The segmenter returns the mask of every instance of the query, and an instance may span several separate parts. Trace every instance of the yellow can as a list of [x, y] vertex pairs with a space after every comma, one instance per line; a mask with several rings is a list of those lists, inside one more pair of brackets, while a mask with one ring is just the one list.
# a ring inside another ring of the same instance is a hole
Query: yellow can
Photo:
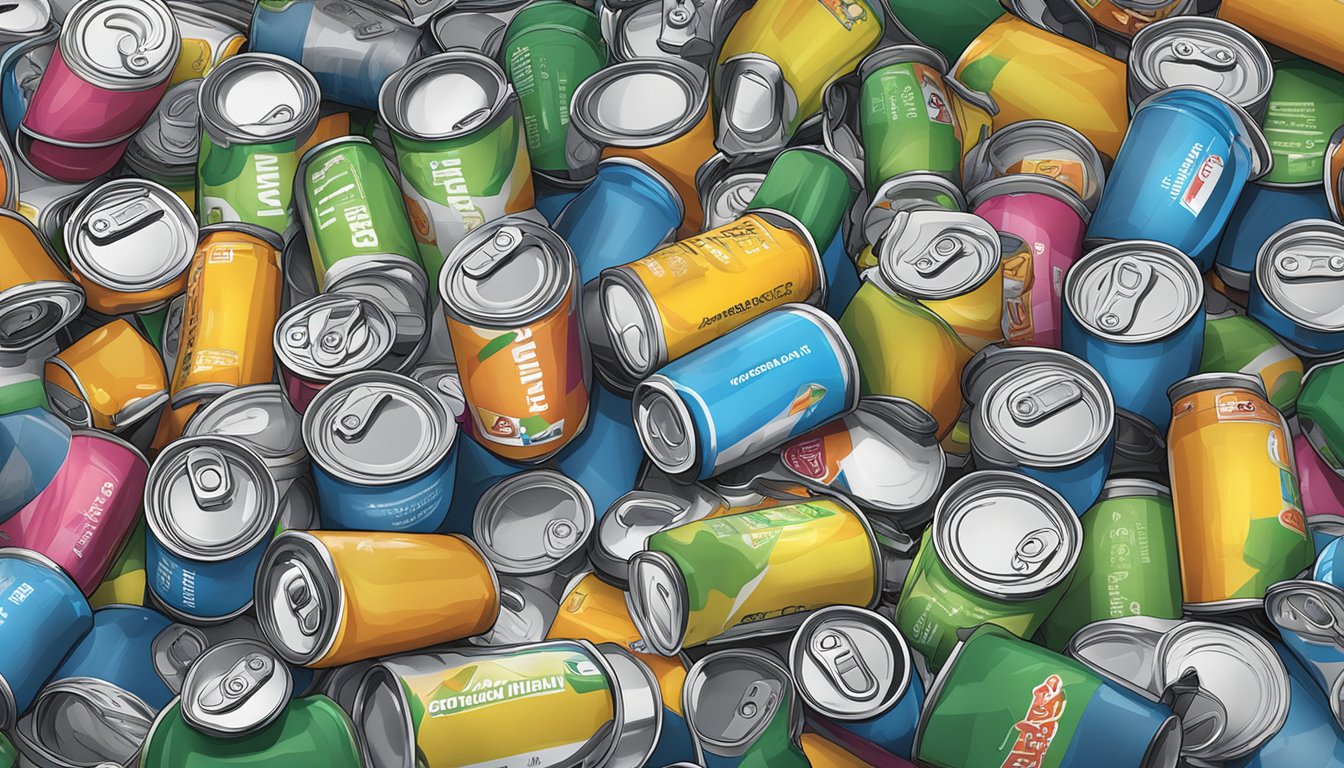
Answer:
[[246, 37], [224, 18], [204, 7], [194, 8], [184, 3], [175, 3], [171, 8], [180, 34], [181, 44], [179, 56], [169, 80], [169, 87], [189, 80], [203, 78], [223, 61], [239, 52], [246, 43]]
[[45, 237], [22, 215], [6, 208], [0, 208], [0, 353], [24, 352], [50, 337], [76, 317], [83, 310], [85, 299], [83, 291], [72, 279], [71, 275], [57, 259]]
[[116, 432], [125, 430], [153, 416], [168, 399], [167, 379], [162, 360], [156, 348], [127, 321], [119, 318], [89, 333], [47, 361], [45, 368], [46, 386], [50, 405], [64, 420], [74, 425]]
[[1338, 0], [1223, 0], [1217, 12], [1218, 18], [1234, 24], [1262, 40], [1344, 73], [1344, 47], [1341, 43], [1341, 37], [1344, 33], [1344, 4]]

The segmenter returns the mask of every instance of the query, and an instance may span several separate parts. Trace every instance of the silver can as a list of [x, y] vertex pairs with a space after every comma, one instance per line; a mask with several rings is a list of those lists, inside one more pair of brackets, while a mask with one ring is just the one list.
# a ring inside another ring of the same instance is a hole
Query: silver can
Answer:
[[525, 7], [530, 0], [458, 0], [432, 18], [426, 26], [429, 38], [439, 51], [468, 50], [478, 52], [492, 59], [497, 58], [509, 23], [515, 15]]
[[876, 612], [847, 606], [837, 606], [818, 611], [800, 626], [791, 643], [788, 654], [789, 669], [804, 702], [824, 716], [841, 720], [864, 720], [878, 716], [894, 707], [907, 692], [911, 683], [913, 664], [910, 648], [892, 623]]
[[587, 566], [586, 549], [596, 523], [592, 502], [584, 488], [555, 470], [538, 469], [506, 477], [487, 489], [477, 503], [472, 526], [472, 535], [498, 573], [522, 578], [558, 599], [562, 588], [572, 575]]
[[302, 412], [323, 387], [343, 375], [367, 369], [396, 369], [399, 361], [391, 355], [396, 333], [395, 321], [390, 312], [375, 302], [356, 296], [329, 293], [316, 296], [294, 307], [279, 318], [274, 329], [273, 345], [287, 396], [295, 409]]
[[44, 685], [25, 716], [19, 719], [11, 734], [21, 756], [18, 766], [26, 764], [38, 768], [65, 768], [69, 766], [110, 766], [117, 768], [132, 763], [155, 718], [155, 710], [135, 695], [112, 683], [96, 678], [69, 678]]
[[247, 446], [263, 461], [269, 473], [277, 483], [288, 482], [307, 474], [309, 467], [308, 453], [303, 441], [301, 417], [289, 403], [278, 384], [259, 384], [234, 389], [210, 401], [192, 415], [182, 433], [182, 437], [215, 436], [228, 437]]
[[1006, 126], [972, 148], [964, 159], [964, 188], [970, 189], [998, 177], [1018, 173], [1029, 173], [1046, 176], [1066, 185], [1079, 195], [1088, 209], [1094, 212], [1104, 190], [1106, 168], [1103, 160], [1093, 144], [1078, 131], [1061, 123], [1045, 120], [1025, 120]]
[[1220, 19], [1196, 16], [1178, 16], [1147, 25], [1134, 36], [1128, 59], [1127, 90], [1131, 109], [1155, 93], [1171, 87], [1193, 85], [1207, 88], [1246, 110], [1258, 124], [1265, 118], [1274, 73], [1272, 60], [1263, 45], [1254, 37], [1235, 25]]

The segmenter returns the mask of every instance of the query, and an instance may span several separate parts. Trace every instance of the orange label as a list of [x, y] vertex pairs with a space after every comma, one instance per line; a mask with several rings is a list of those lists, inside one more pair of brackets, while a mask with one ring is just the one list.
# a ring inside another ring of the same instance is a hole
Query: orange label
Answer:
[[1057, 675], [1051, 675], [1032, 690], [1033, 698], [1025, 717], [1014, 726], [1019, 733], [1013, 748], [1000, 768], [1039, 768], [1058, 730], [1059, 721], [1066, 707], [1067, 702], [1061, 678]]
[[1048, 158], [1035, 158], [1029, 157], [1009, 167], [1008, 173], [1021, 173], [1039, 175], [1053, 179], [1067, 186], [1081, 197], [1086, 197], [1087, 180], [1085, 167], [1080, 161]]
[[14, 214], [0, 214], [0, 291], [31, 283], [47, 281], [60, 282], [70, 282], [69, 278], [56, 262], [54, 256], [46, 249], [29, 220]]
[[157, 350], [124, 319], [117, 319], [86, 335], [64, 350], [46, 364], [47, 379], [85, 401], [89, 409], [92, 427], [110, 431], [120, 425], [113, 420], [127, 408], [146, 398], [162, 397], [168, 389], [162, 359]]

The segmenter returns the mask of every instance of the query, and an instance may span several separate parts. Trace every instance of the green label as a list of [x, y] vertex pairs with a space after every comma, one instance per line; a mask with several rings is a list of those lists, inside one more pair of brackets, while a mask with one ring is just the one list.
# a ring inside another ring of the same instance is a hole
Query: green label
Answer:
[[[501, 57], [508, 75], [520, 99], [529, 154], [533, 168], [540, 171], [567, 172], [568, 168], [565, 152], [572, 94], [579, 84], [607, 64], [607, 52], [600, 35], [596, 16], [585, 10], [581, 19], [573, 19], [575, 7], [559, 8], [567, 3], [537, 3], [514, 18]], [[549, 24], [548, 14], [563, 14], [566, 18]], [[581, 21], [584, 26], [569, 28], [575, 21]]]
[[287, 238], [298, 232], [298, 226], [293, 207], [294, 178], [298, 162], [296, 142], [292, 140], [275, 144], [218, 146], [203, 133], [198, 163], [198, 185], [197, 208], [199, 222], [203, 225], [225, 222], [242, 222], [263, 227]]
[[772, 164], [746, 210], [772, 209], [791, 215], [805, 226], [818, 248], [824, 249], [833, 239], [846, 212], [854, 200], [856, 194], [850, 183], [848, 175], [836, 161], [818, 152], [797, 149], [783, 151]]
[[960, 132], [942, 75], [935, 69], [923, 63], [907, 62], [885, 67], [870, 75], [863, 83], [860, 97], [861, 109], [860, 117], [865, 156], [874, 159], [866, 165], [867, 184], [871, 190], [898, 174], [914, 171], [929, 171], [958, 180], [961, 157]]
[[978, 35], [1003, 14], [1003, 8], [997, 0], [958, 0], [954, 2], [932, 2], [928, 0], [886, 0], [891, 15], [920, 42], [941, 52], [948, 61], [956, 61]]
[[276, 722], [237, 738], [221, 739], [204, 734], [187, 725], [182, 716], [179, 702], [175, 700], [161, 716], [142, 749], [139, 764], [142, 768], [212, 768], [226, 766], [233, 768], [272, 768], [276, 766], [322, 766], [326, 768], [361, 768], [362, 764], [351, 721], [333, 701], [323, 696], [311, 696], [292, 700]]
[[1225, 372], [1237, 372], [1260, 376], [1271, 402], [1280, 411], [1291, 411], [1299, 396], [1304, 367], [1302, 361], [1261, 324], [1243, 314], [1218, 318], [1209, 318], [1206, 323], [1200, 373]]
[[1273, 156], [1273, 165], [1262, 181], [1273, 184], [1320, 184], [1324, 171], [1324, 158], [1331, 134], [1344, 122], [1344, 75], [1317, 64], [1303, 60], [1292, 60], [1279, 63], [1275, 69], [1263, 128]]
[[792, 697], [782, 700], [761, 734], [743, 753], [738, 764], [738, 768], [810, 768], [811, 764], [800, 745], [794, 742], [791, 736], [789, 709]]
[[1317, 447], [1324, 460], [1333, 467], [1340, 467], [1338, 457], [1344, 456], [1344, 364], [1319, 365], [1307, 380], [1301, 391], [1297, 403], [1298, 418], [1312, 443]]

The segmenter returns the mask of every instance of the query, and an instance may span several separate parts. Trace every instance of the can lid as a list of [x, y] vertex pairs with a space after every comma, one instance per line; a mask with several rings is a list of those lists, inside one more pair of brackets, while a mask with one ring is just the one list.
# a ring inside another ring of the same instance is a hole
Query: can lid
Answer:
[[267, 548], [257, 569], [255, 588], [257, 620], [262, 636], [288, 663], [307, 664], [324, 656], [334, 642], [345, 611], [345, 590], [329, 552], [319, 539], [306, 532], [286, 531], [277, 535]]
[[646, 379], [637, 386], [632, 396], [636, 432], [647, 455], [660, 469], [671, 474], [679, 474], [689, 471], [699, 463], [699, 449], [694, 420], [687, 406], [671, 382], [666, 377], [655, 375]]
[[989, 470], [972, 472], [954, 483], [942, 496], [934, 513], [932, 540], [939, 559], [959, 580], [980, 593], [1007, 599], [1025, 599], [1044, 593], [1069, 577], [1082, 549], [1082, 529], [1079, 520], [1059, 494], [1035, 480], [1016, 473]]
[[[1030, 173], [1059, 181], [1080, 194], [1087, 208], [1094, 210], [1104, 190], [1105, 166], [1100, 154], [1089, 140], [1072, 127], [1050, 120], [1025, 120], [1007, 125], [976, 145], [966, 154], [963, 187], [972, 189], [996, 177], [1020, 173]], [[1069, 166], [1076, 162], [1082, 171], [1082, 178], [1076, 179], [1068, 177]], [[1023, 164], [1028, 162], [1033, 170], [1027, 171]]]
[[997, 231], [984, 220], [974, 214], [936, 209], [897, 212], [876, 247], [880, 275], [889, 285], [912, 298], [930, 300], [948, 299], [971, 292], [998, 274], [1001, 261], [1000, 242]]
[[262, 53], [243, 53], [228, 58], [208, 73], [200, 89], [200, 110], [203, 123], [211, 137], [241, 143], [266, 143], [306, 138], [316, 124], [321, 98], [318, 83], [308, 70], [283, 57]]
[[550, 228], [525, 218], [506, 216], [471, 231], [448, 255], [440, 277], [440, 291], [449, 317], [464, 323], [489, 327], [517, 327], [546, 315], [564, 302], [576, 278], [577, 268], [574, 257], [567, 243]]
[[396, 334], [395, 319], [381, 304], [359, 296], [344, 294], [320, 294], [297, 305], [279, 319], [274, 329], [273, 344], [277, 358], [285, 368], [303, 378], [321, 382], [332, 381], [344, 374], [378, 367], [391, 353]]
[[513, 96], [513, 91], [503, 72], [495, 62], [479, 53], [463, 50], [455, 50], [425, 58], [401, 70], [384, 84], [379, 95], [379, 113], [386, 124], [397, 133], [416, 139], [448, 139], [462, 136], [478, 129], [503, 110]]
[[211, 644], [203, 632], [198, 628], [175, 622], [155, 636], [151, 644], [152, 661], [155, 671], [169, 689], [175, 694], [180, 693], [187, 673], [191, 666]]
[[649, 535], [692, 520], [692, 504], [688, 501], [672, 495], [642, 490], [634, 490], [618, 498], [598, 521], [590, 556], [594, 567], [606, 576], [624, 583], [628, 577], [630, 559], [644, 547]]
[[1269, 93], [1274, 75], [1272, 61], [1263, 45], [1240, 27], [1220, 19], [1193, 15], [1171, 17], [1146, 25], [1134, 36], [1128, 58], [1129, 77], [1141, 87], [1141, 96], [1177, 85], [1198, 85], [1217, 92], [1229, 100], [1246, 108], [1255, 108], [1263, 104]]
[[1344, 225], [1321, 219], [1308, 219], [1289, 223], [1271, 235], [1261, 248], [1256, 261], [1256, 283], [1267, 300], [1296, 324], [1325, 333], [1344, 331], [1344, 303], [1340, 300], [1344, 292]]
[[83, 78], [97, 85], [113, 90], [138, 90], [166, 79], [178, 58], [181, 42], [176, 21], [168, 7], [159, 0], [121, 0], [115, 3], [104, 3], [97, 0], [83, 0], [68, 12], [62, 28], [59, 49], [72, 69]]
[[260, 457], [274, 473], [277, 468], [301, 463], [308, 458], [302, 435], [302, 418], [289, 402], [278, 384], [259, 384], [236, 388], [212, 400], [192, 415], [183, 432], [186, 437], [212, 435], [229, 437], [245, 445]]
[[0, 30], [9, 35], [28, 36], [46, 29], [52, 23], [52, 11], [48, 0], [11, 0], [0, 7]]
[[1182, 252], [1166, 244], [1149, 241], [1118, 241], [1096, 248], [1069, 269], [1065, 278], [1065, 301], [1072, 315], [1090, 332], [1105, 339], [1125, 343], [1144, 343], [1162, 339], [1182, 328], [1203, 311], [1204, 282], [1194, 262]]
[[389, 485], [419, 476], [440, 463], [455, 442], [458, 427], [441, 400], [414, 379], [397, 374], [379, 371], [364, 371], [345, 375], [322, 389], [308, 406], [303, 417], [303, 437], [311, 456], [324, 470], [346, 482], [361, 485]]
[[234, 439], [216, 436], [197, 436], [176, 440], [159, 454], [150, 470], [145, 493], [145, 511], [149, 529], [160, 544], [181, 557], [197, 561], [217, 561], [232, 558], [254, 547], [273, 533], [278, 515], [278, 497], [275, 484], [261, 459], [248, 448]]
[[907, 643], [890, 621], [873, 611], [849, 606], [833, 606], [814, 613], [797, 629], [789, 649], [789, 669], [804, 701], [825, 716], [843, 720], [864, 720], [878, 716], [897, 702], [906, 693], [911, 677], [912, 661]]
[[899, 175], [885, 182], [874, 192], [862, 219], [862, 229], [866, 243], [875, 244], [887, 230], [897, 212], [929, 209], [937, 209], [962, 211], [967, 210], [965, 198], [959, 188], [943, 177], [932, 173], [913, 172]]
[[1266, 591], [1264, 608], [1269, 619], [1281, 632], [1292, 633], [1308, 643], [1335, 648], [1344, 647], [1344, 590], [1331, 583], [1303, 579], [1283, 581], [1270, 586]]
[[746, 213], [750, 202], [755, 196], [765, 177], [765, 173], [751, 172], [742, 172], [728, 175], [717, 181], [706, 191], [703, 206], [705, 213], [705, 230], [717, 228], [736, 220]]
[[792, 742], [801, 734], [803, 721], [801, 709], [796, 706], [792, 682], [787, 670], [766, 651], [742, 648], [714, 652], [701, 659], [687, 672], [683, 687], [682, 701], [684, 716], [692, 732], [692, 738], [717, 756], [737, 757], [742, 755], [776, 719], [781, 709], [787, 710], [788, 738]]
[[200, 140], [199, 117], [199, 91], [203, 80], [193, 79], [175, 85], [165, 94], [144, 126], [135, 136], [127, 155], [128, 161], [134, 161], [139, 155], [165, 167], [188, 167], [194, 176]]
[[270, 646], [257, 640], [241, 639], [222, 643], [206, 650], [191, 666], [184, 681], [180, 700], [182, 717], [186, 723], [202, 733], [219, 738], [234, 738], [258, 731], [276, 720], [288, 704], [293, 685], [289, 669]]
[[108, 289], [129, 292], [147, 291], [164, 286], [179, 278], [191, 263], [197, 243], [197, 225], [194, 215], [178, 195], [156, 183], [141, 179], [117, 179], [99, 186], [86, 196], [71, 213], [64, 226], [64, 238], [72, 267], [78, 274]]
[[557, 471], [542, 469], [528, 471], [502, 479], [486, 490], [477, 503], [473, 523], [473, 537], [498, 573], [524, 575], [550, 572], [567, 559], [583, 551], [595, 525], [594, 511], [589, 496], [580, 485]]
[[683, 134], [698, 122], [707, 109], [707, 90], [704, 75], [677, 62], [663, 59], [638, 59], [615, 64], [600, 70], [583, 81], [574, 91], [570, 106], [571, 126], [592, 140], [601, 144], [629, 147], [654, 146], [665, 143]]
[[429, 363], [416, 368], [409, 374], [442, 400], [454, 419], [462, 418], [466, 411], [466, 400], [460, 374], [455, 363]]
[[663, 707], [661, 691], [657, 678], [649, 667], [624, 648], [611, 642], [595, 646], [608, 666], [613, 679], [613, 687], [618, 696], [616, 726], [610, 751], [600, 764], [612, 768], [639, 768], [645, 765], [658, 742], [661, 731]]
[[669, 556], [661, 552], [644, 550], [635, 554], [630, 560], [628, 591], [630, 614], [643, 640], [656, 652], [663, 655], [674, 655], [680, 651], [686, 631], [690, 608], [685, 577]]

